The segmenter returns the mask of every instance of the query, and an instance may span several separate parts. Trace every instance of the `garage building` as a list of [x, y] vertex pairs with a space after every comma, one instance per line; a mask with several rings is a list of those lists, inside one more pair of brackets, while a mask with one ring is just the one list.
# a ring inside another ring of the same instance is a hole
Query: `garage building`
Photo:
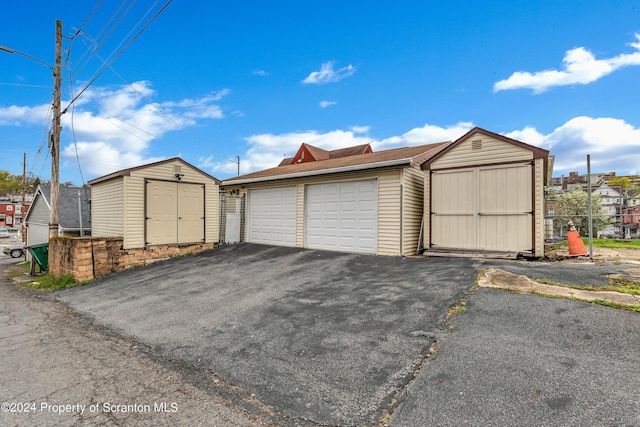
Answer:
[[247, 199], [246, 238], [247, 242], [307, 248], [385, 255], [415, 254], [418, 245], [423, 212], [424, 173], [419, 166], [451, 143], [437, 143], [420, 146], [373, 152], [368, 145], [329, 151], [303, 144], [295, 157], [284, 161], [277, 167], [225, 180], [221, 186], [227, 193], [244, 194]]
[[544, 253], [544, 188], [550, 180], [551, 170], [549, 151], [479, 128], [475, 128], [422, 164], [422, 168], [425, 172], [425, 193], [424, 204], [425, 220], [424, 247], [428, 250], [451, 250], [493, 252], [507, 252], [541, 257]]
[[123, 170], [89, 181], [92, 188], [91, 214], [92, 224], [92, 236], [97, 237], [123, 236], [123, 249], [144, 248], [148, 246], [202, 243], [217, 243], [219, 239], [219, 181], [215, 178], [179, 158], [174, 158]]
[[245, 195], [247, 201], [245, 234], [247, 242], [384, 255], [415, 255], [421, 248], [426, 250], [502, 252], [539, 256], [543, 254], [544, 186], [550, 172], [548, 151], [479, 128], [475, 128], [455, 142], [447, 142], [375, 152], [366, 145], [328, 152], [304, 143], [293, 158], [286, 159], [277, 167], [225, 180], [221, 189], [227, 193]]

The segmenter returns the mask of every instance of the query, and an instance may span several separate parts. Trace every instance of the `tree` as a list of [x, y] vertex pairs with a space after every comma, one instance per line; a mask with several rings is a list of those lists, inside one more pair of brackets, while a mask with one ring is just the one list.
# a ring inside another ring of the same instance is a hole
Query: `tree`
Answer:
[[[583, 191], [572, 191], [561, 195], [556, 196], [556, 204], [554, 210], [554, 216], [557, 218], [554, 222], [554, 229], [559, 230], [566, 229], [568, 221], [571, 219], [581, 235], [586, 235], [588, 231], [588, 194]], [[596, 194], [592, 196], [592, 213], [593, 235], [597, 235], [597, 231], [603, 229], [611, 223], [610, 219], [606, 214], [601, 203], [599, 195]]]
[[9, 192], [18, 192], [22, 187], [22, 177], [10, 174], [7, 170], [0, 170], [0, 189], [5, 190]]
[[624, 176], [620, 177], [616, 177], [611, 179], [606, 183], [610, 186], [618, 186], [622, 188], [623, 202], [621, 205], [623, 207], [627, 207], [629, 199], [634, 197], [638, 194], [638, 190], [634, 188], [633, 184], [629, 177]]

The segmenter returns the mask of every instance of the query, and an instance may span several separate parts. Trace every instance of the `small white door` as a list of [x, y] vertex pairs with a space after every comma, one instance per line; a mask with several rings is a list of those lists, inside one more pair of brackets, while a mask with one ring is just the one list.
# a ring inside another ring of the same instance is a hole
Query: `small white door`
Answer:
[[316, 249], [322, 249], [375, 254], [377, 250], [377, 222], [378, 210], [377, 183], [375, 179], [367, 180], [308, 185], [305, 190], [306, 197], [305, 212], [305, 247]]

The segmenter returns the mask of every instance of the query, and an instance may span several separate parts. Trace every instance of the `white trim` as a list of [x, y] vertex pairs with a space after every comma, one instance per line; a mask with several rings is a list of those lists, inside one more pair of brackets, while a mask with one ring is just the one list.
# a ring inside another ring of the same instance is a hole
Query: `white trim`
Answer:
[[399, 159], [367, 164], [347, 166], [335, 168], [309, 171], [299, 172], [287, 174], [264, 177], [244, 179], [229, 181], [223, 181], [221, 186], [234, 185], [279, 180], [283, 179], [304, 177], [354, 171], [369, 169], [392, 166], [407, 164], [411, 164], [412, 158], [405, 158], [403, 159]]

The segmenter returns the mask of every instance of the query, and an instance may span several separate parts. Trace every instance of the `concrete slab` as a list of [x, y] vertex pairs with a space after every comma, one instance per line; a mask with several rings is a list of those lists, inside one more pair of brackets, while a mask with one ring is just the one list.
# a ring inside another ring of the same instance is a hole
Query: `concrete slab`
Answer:
[[86, 286], [58, 292], [55, 296], [103, 327], [145, 343], [172, 362], [216, 375], [216, 382], [239, 388], [283, 424], [357, 425], [363, 423], [376, 423], [397, 391], [403, 387], [423, 360], [433, 342], [434, 330], [442, 324], [450, 307], [456, 304], [475, 283], [476, 271], [468, 259], [381, 257], [267, 246], [240, 244], [115, 274]]

